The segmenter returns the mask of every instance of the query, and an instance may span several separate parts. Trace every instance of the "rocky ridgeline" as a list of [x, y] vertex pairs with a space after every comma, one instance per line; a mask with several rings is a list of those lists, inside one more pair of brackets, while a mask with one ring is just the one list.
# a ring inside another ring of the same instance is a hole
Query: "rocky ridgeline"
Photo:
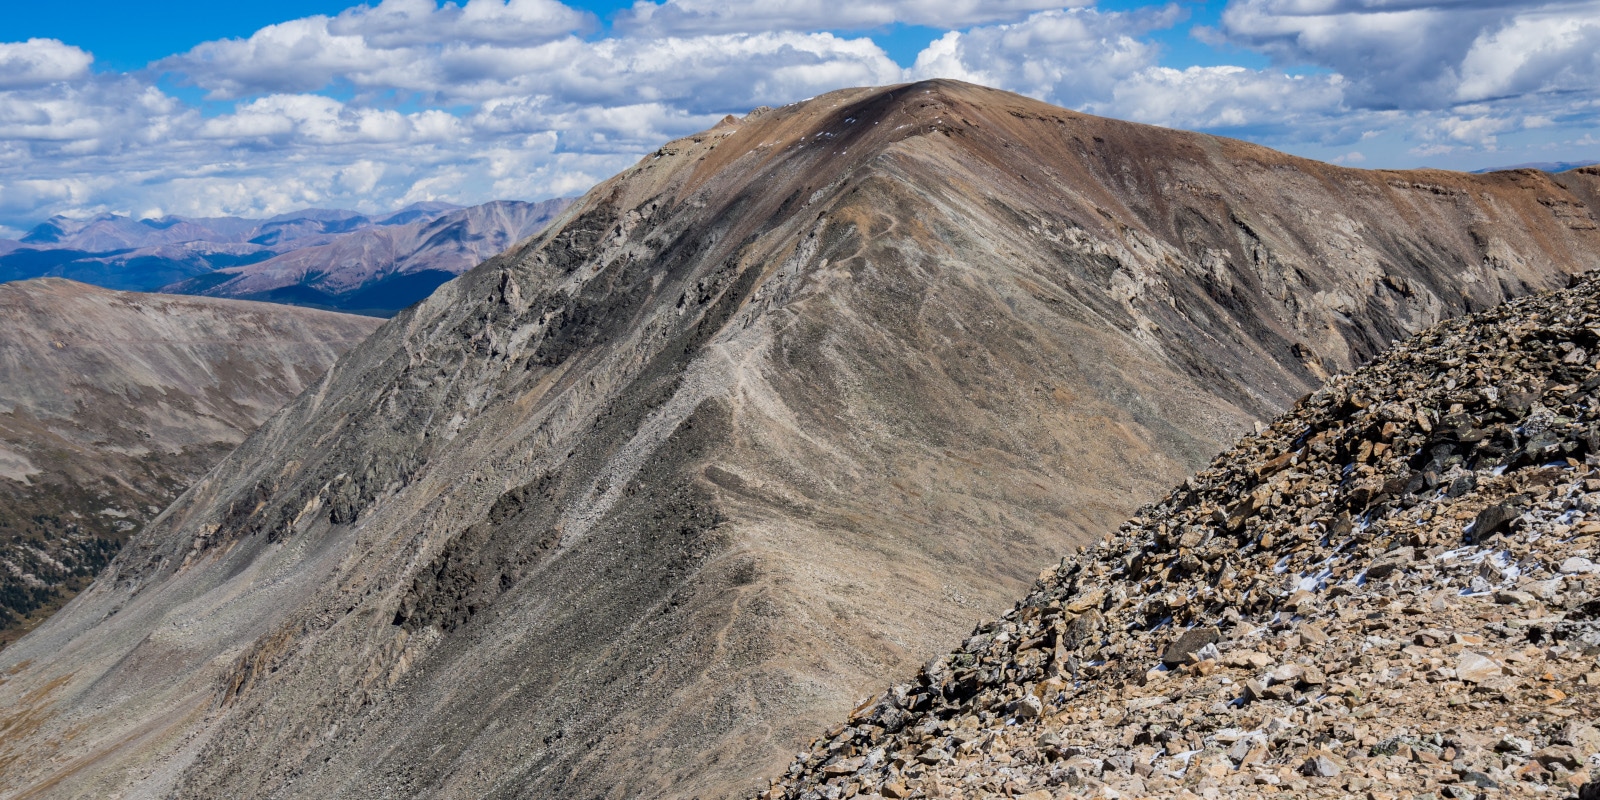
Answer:
[[1246, 440], [1096, 546], [1064, 559], [1007, 616], [979, 627], [958, 651], [931, 661], [915, 679], [871, 699], [795, 761], [761, 798], [1202, 797], [1253, 795], [1371, 798], [1600, 797], [1600, 680], [1600, 370], [1600, 278], [1593, 273], [1565, 292], [1533, 297], [1436, 326], [1303, 400], [1268, 429]]

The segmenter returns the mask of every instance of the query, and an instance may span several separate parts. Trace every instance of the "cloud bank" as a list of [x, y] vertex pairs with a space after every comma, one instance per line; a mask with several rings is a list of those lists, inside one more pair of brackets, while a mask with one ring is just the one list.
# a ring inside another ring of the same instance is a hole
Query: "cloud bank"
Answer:
[[[1591, 132], [1600, 118], [1600, 1], [1534, 4], [1478, 0], [1232, 0], [1213, 19], [1190, 20], [1188, 7], [1158, 3], [1123, 11], [1037, 0], [866, 0], [851, 5], [802, 0], [757, 4], [716, 0], [641, 1], [609, 21], [553, 0], [385, 0], [332, 15], [285, 20], [243, 38], [206, 41], [130, 74], [94, 70], [92, 53], [50, 38], [0, 44], [0, 228], [22, 228], [52, 214], [265, 215], [311, 205], [380, 210], [431, 198], [466, 203], [501, 197], [536, 199], [579, 192], [672, 138], [705, 128], [725, 114], [803, 99], [835, 88], [949, 76], [1005, 88], [1094, 113], [1234, 135], [1308, 155], [1363, 166], [1481, 166], [1518, 161], [1600, 159]], [[878, 40], [897, 26], [931, 28], [937, 36], [905, 67], [891, 59]], [[1210, 63], [1183, 63], [1198, 48]]]

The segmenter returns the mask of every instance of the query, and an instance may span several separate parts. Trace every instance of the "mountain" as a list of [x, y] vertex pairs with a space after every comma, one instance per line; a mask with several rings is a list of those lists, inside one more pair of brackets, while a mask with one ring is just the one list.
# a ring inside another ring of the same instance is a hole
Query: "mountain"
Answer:
[[1558, 173], [1595, 165], [1600, 163], [1596, 161], [1579, 161], [1577, 162], [1532, 162], [1500, 167], [1488, 168], [1474, 171], [1479, 174], [1500, 171], [1531, 169], [1554, 173]]
[[119, 548], [271, 414], [318, 379], [339, 355], [366, 336], [378, 324], [369, 318], [241, 302], [115, 292], [60, 279], [38, 279], [0, 285], [0, 645], [18, 636], [86, 585]]
[[113, 289], [129, 291], [150, 291], [225, 267], [251, 263], [271, 257], [273, 253], [254, 244], [221, 243], [205, 241], [196, 241], [103, 252], [92, 252], [67, 248], [47, 249], [19, 244], [8, 251], [0, 250], [0, 282], [24, 280], [40, 277], [59, 277]]
[[107, 214], [82, 221], [56, 216], [16, 241], [0, 241], [0, 282], [46, 276], [63, 277], [115, 289], [235, 297], [387, 316], [423, 298], [441, 283], [542, 228], [572, 201], [564, 198], [536, 203], [498, 201], [470, 208], [435, 202], [416, 203], [388, 215], [369, 216], [343, 210], [307, 209], [266, 219], [170, 217], [140, 220]]
[[225, 243], [244, 243], [258, 224], [256, 220], [230, 217], [212, 218], [167, 217], [156, 219], [135, 220], [125, 216], [113, 214], [102, 214], [80, 220], [57, 216], [33, 228], [19, 240], [20, 244], [92, 252], [103, 252], [196, 241], [209, 241]]
[[261, 220], [231, 217], [209, 218], [168, 217], [138, 220], [110, 213], [81, 220], [58, 216], [38, 225], [17, 241], [0, 241], [0, 280], [23, 280], [36, 277], [64, 277], [113, 289], [150, 291], [222, 268], [258, 262], [296, 248], [328, 243], [352, 232], [379, 226], [406, 224], [435, 218], [460, 207], [439, 203], [416, 204], [389, 215], [370, 217], [352, 211], [308, 209]]
[[462, 207], [446, 203], [429, 202], [414, 204], [391, 214], [371, 216], [347, 210], [306, 209], [262, 219], [232, 217], [198, 218], [170, 216], [137, 220], [117, 214], [100, 214], [83, 220], [57, 216], [33, 228], [19, 240], [19, 244], [92, 252], [104, 252], [197, 242], [272, 245], [303, 238], [325, 237], [373, 227], [403, 224], [436, 218]]
[[728, 797], [750, 791], [859, 696], [914, 667], [1026, 592], [1043, 566], [1099, 536], [1327, 377], [1444, 318], [1566, 283], [1570, 274], [1600, 266], [1600, 169], [1553, 174], [1358, 171], [1307, 161], [1241, 142], [1093, 117], [965, 83], [936, 82], [838, 92], [734, 120], [665, 146], [589, 193], [538, 236], [470, 271], [378, 329], [150, 524], [78, 599], [0, 655], [0, 792], [189, 797]]
[[1339, 796], [1540, 796], [1600, 793], [1600, 449], [1600, 274], [1568, 291], [1531, 298], [1431, 328], [1348, 377], [1341, 375], [1087, 551], [1066, 557], [1002, 618], [978, 626], [960, 647], [857, 708], [848, 721], [810, 746], [763, 798], [962, 796], [997, 793], [1026, 798], [1144, 796]]
[[360, 230], [326, 243], [301, 247], [278, 256], [240, 266], [223, 268], [165, 288], [169, 292], [250, 299], [377, 314], [386, 316], [428, 295], [439, 285], [544, 228], [572, 202], [566, 198], [534, 203], [498, 201], [470, 208], [453, 210], [436, 217], [422, 216], [415, 221]]

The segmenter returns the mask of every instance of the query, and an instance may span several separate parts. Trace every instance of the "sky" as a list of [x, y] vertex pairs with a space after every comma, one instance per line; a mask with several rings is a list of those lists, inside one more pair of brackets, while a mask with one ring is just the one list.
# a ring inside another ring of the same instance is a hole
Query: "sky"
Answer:
[[1525, 163], [1600, 161], [1600, 1], [1414, 0], [895, 0], [618, 0], [562, 3], [557, 0], [386, 0], [366, 4], [321, 0], [58, 1], [11, 4], [0, 17], [0, 237], [12, 237], [52, 215], [265, 216], [311, 206], [382, 212], [427, 199], [461, 203], [576, 195], [672, 139], [761, 105], [781, 105], [840, 88], [947, 76], [1003, 88], [1090, 113], [1247, 139], [1296, 154], [1362, 168], [1476, 169]]

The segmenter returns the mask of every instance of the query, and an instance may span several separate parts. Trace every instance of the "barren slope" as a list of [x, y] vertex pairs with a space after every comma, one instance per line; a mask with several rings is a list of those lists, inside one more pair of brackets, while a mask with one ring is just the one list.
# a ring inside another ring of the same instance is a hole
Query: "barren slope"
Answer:
[[39, 279], [0, 285], [0, 645], [8, 641], [87, 584], [123, 542], [281, 406], [317, 379], [341, 354], [377, 326], [367, 318], [231, 301], [213, 301], [115, 292], [59, 279]]
[[23, 796], [168, 796], [717, 797], [749, 789], [861, 691], [947, 647], [980, 616], [999, 610], [1059, 553], [1108, 527], [1320, 380], [1439, 318], [1546, 286], [1600, 263], [1600, 237], [1590, 207], [1600, 174], [1364, 172], [1309, 162], [1234, 141], [1093, 118], [963, 83], [843, 91], [748, 117], [669, 145], [587, 195], [533, 241], [474, 270], [384, 326], [167, 511], [69, 608], [0, 656], [0, 790]]
[[1600, 443], [1600, 273], [1570, 288], [1446, 322], [1397, 346], [1355, 374], [1338, 377], [1086, 551], [1068, 556], [1002, 618], [980, 625], [959, 649], [929, 661], [916, 680], [890, 687], [812, 744], [762, 798], [1020, 797], [1027, 800], [1079, 797], [1552, 797], [1600, 797]]

